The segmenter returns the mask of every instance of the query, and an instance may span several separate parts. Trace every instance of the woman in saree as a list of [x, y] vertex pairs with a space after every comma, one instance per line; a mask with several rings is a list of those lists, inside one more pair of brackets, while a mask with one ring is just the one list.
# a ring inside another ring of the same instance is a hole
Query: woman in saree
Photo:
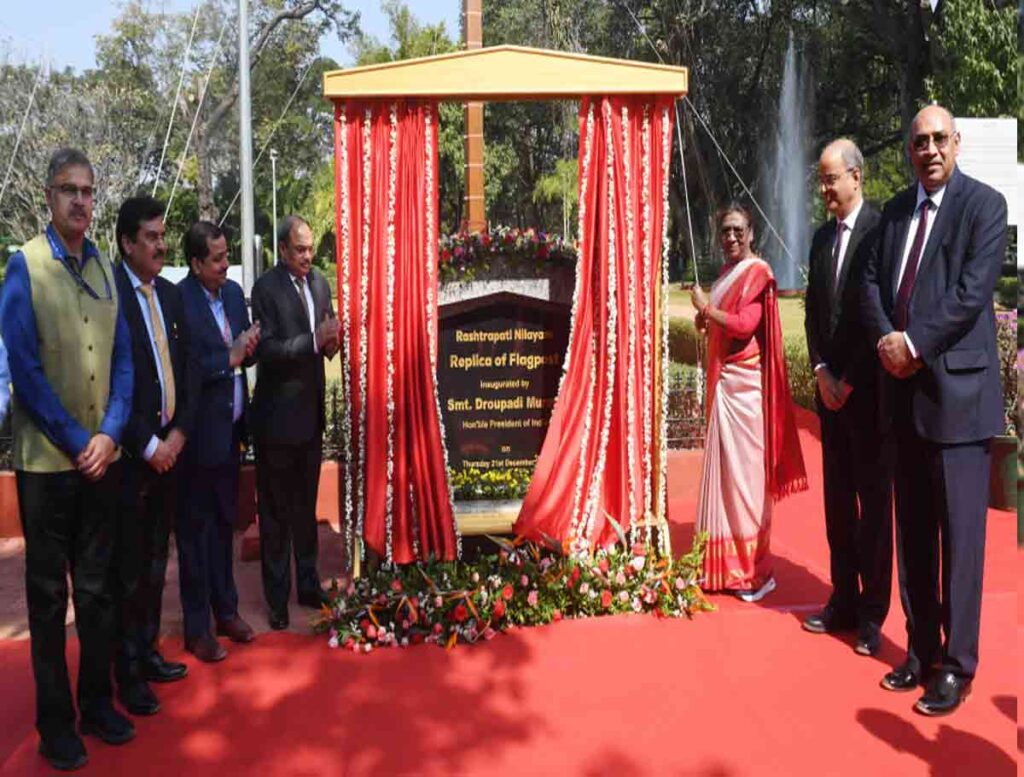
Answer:
[[696, 531], [708, 534], [704, 560], [704, 590], [732, 592], [745, 601], [756, 602], [775, 589], [770, 548], [771, 519], [774, 502], [807, 486], [788, 385], [778, 313], [776, 284], [769, 264], [751, 252], [753, 236], [751, 213], [745, 206], [733, 202], [718, 212], [716, 221], [725, 262], [709, 295], [695, 285], [691, 291], [698, 331], [707, 335], [707, 427]]

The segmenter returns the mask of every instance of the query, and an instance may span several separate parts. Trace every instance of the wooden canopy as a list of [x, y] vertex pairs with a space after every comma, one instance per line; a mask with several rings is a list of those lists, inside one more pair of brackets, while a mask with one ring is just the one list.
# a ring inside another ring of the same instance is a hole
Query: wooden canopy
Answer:
[[566, 99], [574, 99], [585, 95], [654, 94], [685, 95], [688, 90], [688, 68], [515, 46], [497, 46], [324, 73], [324, 96], [330, 100], [418, 97], [459, 102]]

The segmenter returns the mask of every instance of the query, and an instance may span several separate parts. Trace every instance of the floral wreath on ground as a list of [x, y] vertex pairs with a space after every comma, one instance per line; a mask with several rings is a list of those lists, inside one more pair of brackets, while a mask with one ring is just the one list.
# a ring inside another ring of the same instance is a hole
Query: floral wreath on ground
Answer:
[[505, 226], [496, 226], [482, 232], [461, 232], [441, 237], [439, 244], [439, 272], [441, 282], [473, 281], [481, 274], [485, 274], [492, 269], [492, 264], [504, 263], [508, 268], [535, 275], [544, 275], [551, 266], [574, 267], [577, 255], [576, 243], [557, 235], [543, 232], [532, 228], [522, 229]]
[[518, 538], [513, 541], [490, 537], [499, 547], [498, 555], [483, 555], [475, 561], [442, 562], [430, 561], [400, 566], [384, 564], [362, 578], [336, 580], [329, 591], [330, 601], [314, 619], [314, 629], [329, 636], [329, 647], [368, 653], [377, 648], [433, 643], [450, 649], [459, 642], [472, 643], [488, 639], [516, 626], [534, 626], [571, 618], [626, 613], [646, 613], [661, 617], [690, 617], [698, 611], [713, 609], [698, 587], [705, 539], [698, 537], [691, 552], [677, 560], [658, 555], [651, 543], [628, 543], [620, 529], [620, 542], [589, 556], [567, 555], [555, 540], [540, 545]]

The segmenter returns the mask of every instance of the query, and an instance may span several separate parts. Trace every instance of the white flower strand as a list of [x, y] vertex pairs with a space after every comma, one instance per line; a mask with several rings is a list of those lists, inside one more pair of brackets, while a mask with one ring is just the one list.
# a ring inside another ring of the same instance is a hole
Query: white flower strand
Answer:
[[398, 133], [397, 104], [391, 103], [389, 113], [389, 150], [386, 235], [387, 239], [386, 260], [386, 333], [385, 338], [386, 372], [386, 419], [387, 423], [386, 450], [385, 531], [385, 556], [388, 563], [393, 562], [393, 539], [392, 534], [394, 503], [395, 404], [394, 389], [395, 368], [394, 359], [395, 336], [394, 324], [396, 242], [396, 224], [397, 142]]
[[[453, 487], [448, 474], [448, 465], [449, 457], [442, 417], [438, 386], [436, 376], [436, 354], [437, 330], [436, 304], [433, 291], [436, 284], [437, 257], [439, 248], [435, 230], [434, 183], [433, 111], [428, 105], [424, 110], [425, 132], [425, 193], [427, 241], [425, 255], [428, 335], [431, 359], [430, 380], [430, 389], [434, 399], [435, 411], [443, 457], [443, 470], [450, 514], [452, 519], [452, 527], [456, 542], [456, 558], [462, 558], [462, 542], [455, 513]], [[415, 554], [419, 557], [418, 547]]]
[[657, 498], [657, 513], [659, 524], [659, 550], [664, 557], [671, 557], [671, 546], [666, 513], [667, 475], [667, 414], [669, 389], [668, 384], [669, 366], [668, 341], [669, 237], [668, 183], [669, 185], [671, 144], [670, 133], [670, 117], [668, 107], [662, 107], [662, 279], [661, 302], [661, 401], [659, 422], [661, 431], [659, 457], [660, 480]]
[[[591, 265], [591, 274], [585, 279], [582, 274], [584, 263], [587, 191], [592, 158], [594, 131], [594, 109], [592, 101], [588, 108], [583, 154], [583, 167], [581, 179], [578, 231], [579, 242], [570, 334], [559, 390], [559, 397], [568, 370], [581, 285], [585, 283], [590, 284], [595, 263]], [[591, 437], [596, 377], [597, 339], [595, 330], [590, 339], [589, 355], [590, 369], [583, 433], [581, 437], [580, 450], [569, 534], [571, 544], [579, 542], [581, 535], [583, 488], [586, 471], [587, 453]], [[585, 554], [585, 547], [573, 549], [576, 554]]]
[[[362, 540], [364, 536], [366, 501], [367, 447], [366, 443], [367, 429], [368, 331], [368, 292], [369, 250], [371, 226], [371, 143], [372, 109], [368, 108], [364, 111], [362, 133], [363, 148], [362, 165], [362, 214], [363, 220], [360, 274], [360, 368], [359, 391], [360, 396], [359, 423], [359, 444], [357, 516], [357, 536]], [[361, 541], [361, 558], [365, 559], [367, 545]]]
[[626, 362], [627, 450], [628, 522], [631, 540], [635, 541], [637, 528], [636, 483], [635, 475], [636, 449], [634, 438], [636, 430], [635, 383], [636, 334], [635, 231], [633, 204], [633, 182], [631, 164], [629, 120], [628, 106], [623, 104], [621, 108], [622, 140], [622, 162], [625, 180], [626, 245], [624, 254], [627, 271], [627, 354]]
[[[650, 103], [644, 104], [642, 135], [642, 258], [643, 298], [642, 319], [643, 325], [642, 344], [643, 350], [642, 363], [643, 385], [642, 403], [643, 445], [643, 510], [649, 524], [653, 511], [653, 468], [652, 464], [653, 426], [653, 327], [651, 307], [653, 301], [652, 292], [652, 235], [650, 190], [651, 170]], [[644, 541], [649, 545], [651, 533], [649, 528]]]
[[351, 569], [353, 544], [353, 506], [352, 491], [354, 483], [353, 469], [355, 465], [352, 448], [352, 420], [350, 410], [353, 391], [352, 357], [350, 340], [351, 330], [351, 282], [350, 259], [351, 255], [350, 236], [351, 207], [349, 185], [349, 174], [347, 106], [343, 104], [339, 108], [340, 137], [338, 166], [342, 173], [342, 179], [338, 194], [341, 200], [339, 231], [341, 238], [342, 255], [340, 260], [342, 269], [341, 291], [342, 331], [342, 352], [346, 407], [342, 419], [342, 432], [345, 460], [345, 492], [344, 517], [347, 569]]
[[616, 302], [617, 286], [616, 258], [617, 254], [615, 223], [614, 140], [612, 125], [610, 101], [605, 100], [602, 105], [605, 127], [608, 210], [608, 263], [607, 302], [608, 306], [607, 317], [606, 346], [608, 363], [603, 412], [603, 420], [594, 472], [587, 503], [584, 536], [591, 542], [595, 518], [601, 501], [601, 491], [611, 422], [613, 398], [615, 388], [617, 341], [617, 306]]

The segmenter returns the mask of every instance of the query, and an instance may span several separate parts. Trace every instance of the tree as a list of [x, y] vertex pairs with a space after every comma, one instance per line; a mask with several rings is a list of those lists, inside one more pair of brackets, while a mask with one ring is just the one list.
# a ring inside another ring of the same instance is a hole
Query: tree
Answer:
[[578, 204], [578, 164], [576, 160], [557, 160], [555, 168], [555, 172], [541, 177], [536, 184], [533, 196], [535, 201], [547, 203], [559, 202], [562, 207], [562, 234], [566, 239], [571, 238], [571, 218]]

